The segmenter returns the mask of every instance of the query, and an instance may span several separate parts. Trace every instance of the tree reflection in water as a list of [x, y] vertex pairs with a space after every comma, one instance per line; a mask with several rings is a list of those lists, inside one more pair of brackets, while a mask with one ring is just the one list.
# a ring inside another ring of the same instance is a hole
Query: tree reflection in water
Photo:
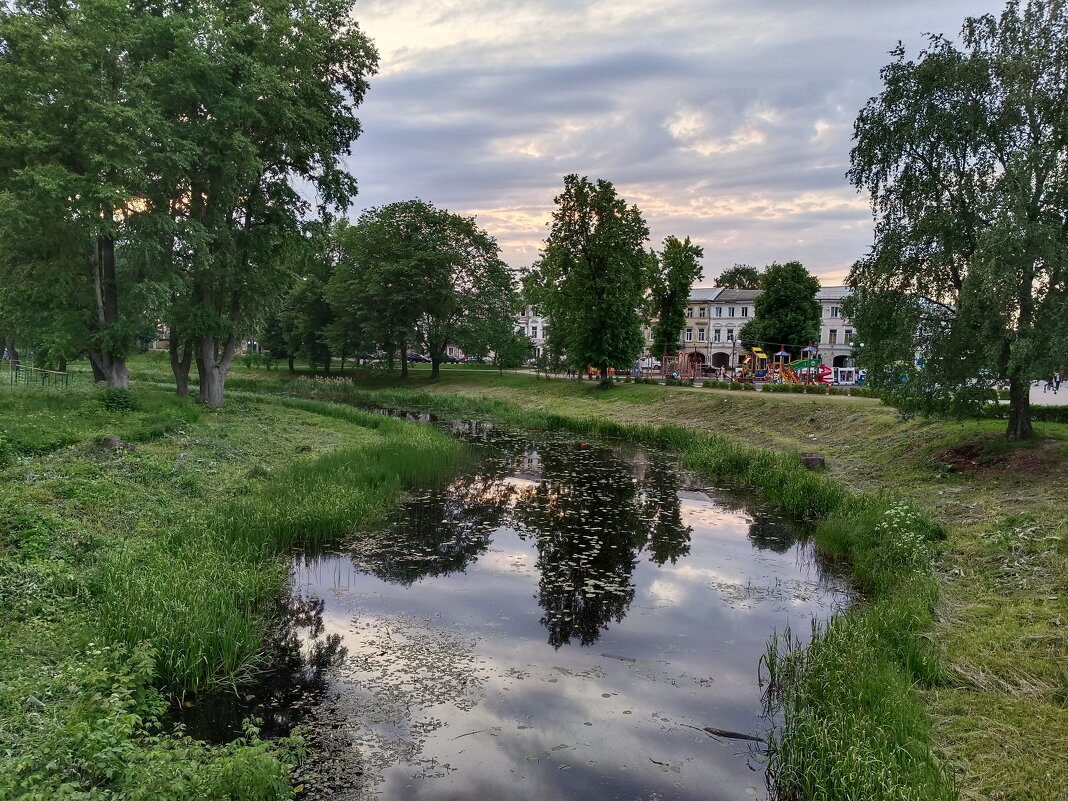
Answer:
[[[673, 564], [690, 553], [692, 529], [685, 523], [679, 491], [685, 480], [673, 459], [665, 454], [581, 442], [570, 436], [546, 434], [524, 436], [479, 423], [454, 421], [446, 427], [461, 439], [478, 442], [480, 457], [470, 470], [443, 488], [424, 491], [402, 503], [390, 524], [379, 531], [359, 535], [350, 547], [355, 567], [390, 582], [410, 585], [424, 578], [463, 570], [489, 549], [495, 530], [509, 525], [537, 549], [538, 597], [549, 643], [558, 648], [575, 640], [586, 646], [594, 643], [608, 626], [623, 619], [634, 597], [633, 571], [643, 551], [655, 565]], [[757, 547], [782, 553], [794, 543], [793, 534], [773, 517], [758, 516], [753, 522], [748, 535]]]

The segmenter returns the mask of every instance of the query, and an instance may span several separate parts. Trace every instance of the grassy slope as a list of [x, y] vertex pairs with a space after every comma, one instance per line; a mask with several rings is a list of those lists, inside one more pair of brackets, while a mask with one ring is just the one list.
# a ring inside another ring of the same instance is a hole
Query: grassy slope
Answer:
[[[923, 419], [901, 422], [895, 411], [868, 399], [737, 393], [629, 385], [602, 394], [585, 382], [546, 381], [528, 377], [449, 371], [439, 383], [418, 376], [404, 386], [418, 392], [502, 400], [551, 413], [634, 423], [669, 423], [713, 431], [745, 443], [791, 450], [816, 450], [827, 454], [829, 473], [853, 490], [885, 488], [918, 506], [947, 526], [951, 537], [936, 563], [941, 588], [935, 639], [948, 679], [942, 687], [923, 691], [939, 749], [951, 762], [964, 798], [1063, 798], [1068, 772], [1068, 426], [1041, 423], [1036, 442], [1010, 450], [1000, 443], [1002, 423], [988, 421], [957, 424]], [[254, 371], [238, 377], [248, 387], [279, 376]], [[371, 377], [360, 385], [387, 388], [403, 386], [393, 379]], [[949, 449], [972, 441], [981, 445], [978, 454], [951, 453]], [[319, 391], [329, 391], [329, 383], [316, 382]]]
[[[0, 798], [189, 798], [288, 798], [288, 769], [268, 746], [253, 739], [221, 750], [170, 737], [158, 738], [143, 726], [164, 711], [166, 699], [156, 687], [182, 692], [237, 681], [255, 669], [268, 612], [285, 579], [285, 564], [277, 555], [288, 551], [294, 535], [331, 535], [379, 516], [407, 483], [445, 470], [459, 452], [453, 442], [431, 430], [356, 411], [307, 402], [232, 397], [221, 412], [205, 411], [161, 388], [138, 388], [139, 411], [109, 413], [88, 386], [60, 392], [0, 387], [0, 788]], [[103, 446], [100, 439], [113, 434], [133, 444], [132, 450]]]

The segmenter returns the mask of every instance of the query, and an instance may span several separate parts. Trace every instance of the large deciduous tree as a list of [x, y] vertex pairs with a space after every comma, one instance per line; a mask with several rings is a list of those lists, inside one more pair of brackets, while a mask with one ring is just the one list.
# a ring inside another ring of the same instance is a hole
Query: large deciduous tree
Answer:
[[36, 340], [69, 352], [69, 342], [90, 355], [95, 373], [117, 388], [128, 385], [126, 358], [134, 347], [138, 332], [158, 311], [167, 278], [158, 269], [167, 262], [166, 213], [147, 200], [174, 143], [151, 75], [174, 58], [170, 43], [177, 20], [119, 0], [88, 0], [72, 4], [17, 0], [0, 6], [0, 280], [15, 290], [17, 311]]
[[511, 320], [515, 302], [514, 279], [501, 259], [497, 243], [470, 218], [444, 211], [423, 200], [409, 200], [366, 211], [342, 239], [343, 254], [325, 292], [340, 323], [359, 329], [360, 338], [390, 352], [400, 349], [403, 368], [408, 345], [419, 344], [432, 360], [432, 377], [439, 377], [440, 364], [450, 343], [478, 350], [499, 320]]
[[313, 208], [294, 184], [298, 180], [316, 191], [319, 215], [346, 208], [356, 192], [355, 180], [342, 163], [362, 129], [354, 113], [368, 88], [367, 79], [377, 66], [377, 54], [352, 18], [352, 0], [256, 0], [255, 4], [225, 0], [205, 4], [203, 18], [197, 20], [209, 34], [192, 37], [187, 65], [173, 90], [188, 152], [174, 206], [181, 223], [191, 271], [191, 298], [195, 308], [196, 355], [202, 400], [215, 407], [222, 404], [225, 379], [238, 343], [258, 312], [284, 282], [277, 279], [288, 268], [281, 256], [300, 244], [303, 219]]
[[754, 266], [743, 264], [736, 264], [724, 270], [716, 280], [716, 286], [721, 288], [738, 289], [760, 289], [762, 272]]
[[783, 264], [773, 263], [766, 268], [761, 279], [761, 293], [754, 301], [754, 318], [744, 325], [739, 333], [739, 338], [747, 348], [753, 344], [783, 346], [796, 356], [809, 341], [818, 339], [822, 309], [815, 297], [821, 286], [817, 278], [809, 273], [798, 261]]
[[[881, 73], [885, 89], [858, 114], [849, 176], [854, 185], [869, 192], [877, 226], [872, 251], [854, 266], [849, 281], [856, 294], [849, 308], [857, 323], [861, 361], [876, 377], [889, 373], [894, 360], [911, 362], [917, 351], [924, 356], [924, 369], [913, 375], [904, 390], [929, 409], [973, 395], [975, 386], [1007, 379], [1010, 399], [1008, 439], [1023, 439], [1031, 434], [1029, 380], [1055, 367], [1068, 348], [1068, 92], [1068, 5], [1058, 0], [1011, 1], [999, 18], [991, 15], [966, 19], [959, 46], [936, 34], [915, 60], [907, 60], [901, 47]], [[898, 350], [873, 347], [877, 339], [899, 342]]]
[[612, 183], [601, 178], [595, 182], [572, 173], [564, 178], [564, 191], [554, 199], [556, 207], [541, 256], [526, 280], [527, 294], [549, 320], [550, 344], [563, 350], [571, 363], [599, 367], [602, 379], [607, 379], [609, 366], [629, 364], [642, 350], [641, 310], [651, 274], [650, 255], [644, 249], [650, 232], [638, 208], [618, 197]]
[[689, 237], [681, 241], [672, 235], [664, 239], [663, 248], [656, 261], [656, 268], [652, 277], [650, 299], [650, 315], [653, 320], [652, 325], [653, 353], [662, 353], [666, 361], [668, 352], [674, 353], [677, 349], [680, 332], [685, 324], [685, 314], [693, 282], [702, 275], [700, 261], [704, 249], [691, 243]]

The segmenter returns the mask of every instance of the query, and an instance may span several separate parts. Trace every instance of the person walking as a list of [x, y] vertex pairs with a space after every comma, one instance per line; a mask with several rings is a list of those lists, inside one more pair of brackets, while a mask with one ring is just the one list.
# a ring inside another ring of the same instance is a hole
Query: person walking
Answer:
[[1062, 377], [1060, 371], [1056, 371], [1053, 376], [1053, 390], [1056, 395], [1058, 391], [1062, 381]]

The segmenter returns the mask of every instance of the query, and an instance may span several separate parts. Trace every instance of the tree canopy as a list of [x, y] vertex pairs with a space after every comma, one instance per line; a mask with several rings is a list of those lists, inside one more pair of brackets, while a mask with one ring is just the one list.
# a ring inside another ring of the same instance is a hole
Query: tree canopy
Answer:
[[498, 244], [470, 218], [439, 209], [418, 199], [367, 210], [341, 240], [343, 254], [325, 292], [341, 324], [360, 330], [363, 340], [389, 352], [399, 349], [404, 357], [408, 346], [417, 342], [432, 360], [432, 377], [438, 377], [440, 363], [450, 342], [473, 351], [488, 350], [488, 341], [498, 333], [500, 320], [511, 321], [516, 305], [514, 279], [500, 258]]
[[[923, 409], [945, 408], [974, 397], [976, 389], [1007, 379], [1010, 397], [1008, 438], [1030, 435], [1029, 380], [1057, 367], [1068, 349], [1068, 120], [1068, 6], [1056, 0], [1011, 1], [999, 18], [991, 15], [966, 19], [959, 46], [936, 34], [915, 60], [909, 60], [900, 46], [881, 74], [885, 89], [869, 101], [857, 118], [849, 177], [856, 187], [869, 192], [876, 223], [874, 244], [868, 256], [855, 264], [848, 280], [855, 293], [849, 307], [864, 345], [858, 357], [876, 381], [892, 376], [894, 363], [912, 363], [919, 353], [924, 366], [897, 390]], [[897, 348], [877, 347], [877, 342], [896, 342]]]
[[526, 294], [549, 320], [549, 345], [563, 350], [572, 364], [597, 366], [606, 379], [610, 365], [628, 365], [642, 351], [641, 310], [649, 283], [651, 256], [643, 249], [650, 232], [638, 208], [619, 198], [611, 182], [599, 178], [595, 183], [574, 173], [565, 177], [563, 192], [554, 199], [556, 207], [541, 256], [526, 280]]
[[688, 236], [683, 242], [673, 236], [665, 238], [662, 251], [656, 260], [650, 295], [650, 309], [653, 320], [652, 329], [652, 352], [657, 355], [677, 352], [680, 333], [685, 324], [685, 314], [693, 282], [701, 275], [700, 259], [703, 255], [703, 249], [691, 243]]
[[762, 275], [761, 286], [762, 292], [754, 301], [754, 318], [744, 325], [739, 333], [739, 338], [746, 347], [756, 344], [783, 346], [796, 357], [807, 343], [818, 339], [821, 317], [821, 306], [815, 297], [821, 286], [817, 278], [809, 273], [800, 262], [792, 261], [784, 264], [774, 263], [768, 266]]
[[[378, 61], [374, 48], [351, 18], [352, 0], [258, 0], [253, 4], [216, 0], [193, 4], [164, 0], [146, 5], [107, 0], [54, 4], [17, 0], [0, 6], [0, 279], [19, 288], [24, 317], [49, 320], [50, 331], [33, 331], [36, 340], [83, 342], [97, 370], [115, 387], [127, 384], [125, 360], [143, 329], [163, 319], [174, 327], [172, 342], [184, 345], [184, 356], [171, 352], [180, 389], [179, 362], [187, 373], [191, 349], [196, 354], [202, 401], [221, 405], [223, 384], [238, 343], [285, 282], [280, 255], [301, 244], [304, 225], [315, 212], [322, 217], [347, 206], [357, 187], [342, 161], [361, 130], [355, 113]], [[315, 191], [314, 207], [296, 188], [297, 180]], [[15, 320], [5, 326], [27, 329], [26, 321]]]
[[717, 287], [733, 289], [759, 289], [761, 285], [761, 272], [758, 268], [744, 264], [736, 264], [724, 270], [716, 279], [715, 283]]

